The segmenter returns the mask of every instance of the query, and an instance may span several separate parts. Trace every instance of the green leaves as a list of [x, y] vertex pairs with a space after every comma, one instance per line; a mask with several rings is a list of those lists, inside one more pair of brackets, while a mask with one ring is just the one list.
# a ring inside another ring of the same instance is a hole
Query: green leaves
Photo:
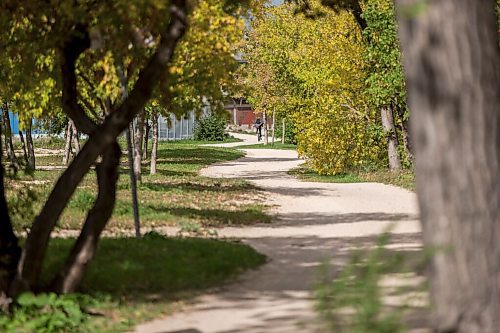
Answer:
[[223, 141], [226, 137], [225, 129], [226, 125], [226, 120], [213, 114], [211, 114], [200, 119], [195, 128], [194, 133], [194, 139], [204, 141]]
[[391, 104], [406, 109], [406, 96], [405, 79], [401, 59], [401, 55], [397, 33], [394, 9], [392, 1], [386, 0], [369, 0], [363, 13], [363, 16], [367, 23], [367, 28], [362, 32], [367, 45], [363, 56], [368, 65], [367, 70], [368, 75], [365, 81], [370, 102], [374, 108], [378, 108], [382, 106]]
[[10, 316], [0, 316], [0, 330], [8, 332], [30, 333], [35, 332], [40, 333], [81, 332], [88, 315], [82, 310], [82, 306], [91, 304], [90, 298], [78, 295], [66, 296], [59, 296], [53, 293], [35, 295], [31, 293], [25, 293], [18, 296], [16, 306]]
[[[88, 33], [91, 40], [91, 48], [85, 51], [77, 62], [77, 86], [80, 104], [91, 117], [98, 121], [103, 117], [105, 106], [117, 106], [121, 97], [118, 69], [123, 67], [130, 88], [137, 79], [140, 70], [156, 47], [161, 34], [169, 20], [168, 1], [148, 0], [79, 1], [76, 6], [72, 1], [65, 0], [49, 5], [42, 4], [35, 0], [4, 0], [0, 5], [0, 29], [7, 33], [0, 43], [0, 95], [15, 102], [21, 119], [52, 116], [60, 112], [61, 82], [59, 51], [72, 33], [76, 33], [76, 26]], [[243, 38], [244, 30], [244, 18], [250, 9], [258, 11], [264, 0], [231, 1], [209, 0], [193, 0], [189, 31], [177, 49], [171, 71], [165, 74], [170, 76], [156, 92], [154, 97], [173, 112], [179, 115], [210, 102], [216, 107], [220, 106], [225, 97], [223, 92], [230, 93], [236, 89], [234, 77], [238, 64], [234, 55]]]
[[[300, 154], [307, 156], [316, 171], [323, 174], [334, 174], [369, 164], [378, 159], [379, 145], [372, 137], [372, 130], [376, 117], [368, 107], [368, 102], [365, 90], [366, 72], [366, 64], [363, 56], [364, 48], [357, 24], [350, 13], [343, 11], [337, 13], [330, 10], [324, 10], [324, 14], [312, 20], [301, 14], [296, 14], [292, 5], [284, 5], [269, 8], [264, 16], [254, 21], [245, 50], [245, 56], [248, 61], [246, 79], [251, 95], [250, 101], [257, 110], [275, 110], [279, 113], [287, 115], [297, 126], [298, 149]], [[311, 2], [315, 7], [320, 4]]]

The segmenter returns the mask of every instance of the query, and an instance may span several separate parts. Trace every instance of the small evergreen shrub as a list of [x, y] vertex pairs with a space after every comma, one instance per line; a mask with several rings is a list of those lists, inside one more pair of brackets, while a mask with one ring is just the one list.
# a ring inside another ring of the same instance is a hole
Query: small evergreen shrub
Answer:
[[202, 117], [195, 126], [194, 135], [194, 139], [202, 141], [223, 141], [227, 136], [225, 132], [226, 124], [226, 120], [219, 116], [212, 114]]

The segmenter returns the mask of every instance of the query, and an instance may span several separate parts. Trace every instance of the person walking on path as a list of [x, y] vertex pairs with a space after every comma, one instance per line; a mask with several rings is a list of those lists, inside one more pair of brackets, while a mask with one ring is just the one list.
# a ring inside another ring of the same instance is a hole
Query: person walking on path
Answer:
[[262, 135], [262, 131], [263, 123], [260, 118], [257, 118], [254, 125], [255, 126], [258, 138], [258, 141], [261, 141]]

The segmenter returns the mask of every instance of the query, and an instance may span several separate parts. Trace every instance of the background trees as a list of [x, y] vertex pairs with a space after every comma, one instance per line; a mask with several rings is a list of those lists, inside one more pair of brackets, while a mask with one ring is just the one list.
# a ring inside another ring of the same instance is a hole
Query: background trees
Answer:
[[[398, 0], [400, 36], [404, 57], [416, 155], [417, 186], [424, 230], [424, 241], [427, 246], [439, 249], [433, 257], [430, 273], [433, 301], [436, 307], [436, 332], [494, 332], [498, 326], [499, 296], [499, 247], [500, 189], [497, 184], [499, 177], [499, 106], [500, 55], [498, 45], [498, 1], [434, 1], [418, 2], [407, 0]], [[388, 144], [390, 166], [398, 169], [396, 138], [397, 129], [389, 124], [395, 115], [403, 137], [404, 159], [408, 165], [412, 159], [407, 123], [409, 116], [405, 100], [405, 87], [400, 64], [391, 2], [379, 1], [322, 0], [321, 3], [334, 9], [337, 13], [346, 10], [353, 14], [365, 37], [368, 98], [371, 107], [380, 108]], [[321, 21], [321, 11], [317, 1], [290, 1], [298, 4], [293, 11]], [[325, 145], [321, 135], [315, 145]], [[324, 135], [326, 128], [316, 134]], [[495, 25], [495, 3], [497, 16]], [[309, 155], [314, 161], [318, 157]], [[336, 39], [329, 39], [333, 45]]]
[[248, 60], [247, 77], [248, 85], [252, 87], [252, 102], [259, 108], [276, 109], [292, 118], [297, 128], [298, 149], [300, 153], [310, 158], [311, 163], [315, 170], [321, 173], [337, 173], [367, 165], [380, 164], [380, 136], [377, 132], [377, 116], [369, 106], [367, 93], [365, 91], [366, 67], [361, 33], [354, 18], [346, 12], [328, 12], [312, 21], [303, 14], [294, 15], [295, 6], [284, 5], [269, 9], [267, 13], [255, 21], [249, 36], [249, 40], [245, 54]]
[[[363, 31], [365, 49], [363, 54], [367, 64], [366, 73], [367, 71], [366, 87], [371, 106], [380, 110], [380, 117], [387, 142], [389, 165], [390, 169], [401, 169], [401, 160], [405, 161], [405, 166], [411, 166], [412, 160], [408, 127], [408, 122], [410, 115], [406, 102], [406, 93], [405, 80], [401, 60], [401, 55], [397, 33], [393, 1], [380, 1], [367, 1], [361, 16], [366, 21], [366, 26]], [[403, 149], [397, 149], [401, 143]]]
[[[28, 236], [19, 262], [16, 276], [12, 283], [3, 284], [2, 293], [16, 294], [24, 290], [36, 289], [50, 233], [79, 182], [99, 155], [103, 156], [101, 164], [96, 168], [99, 186], [99, 194], [93, 208], [89, 213], [82, 232], [65, 266], [54, 282], [54, 287], [58, 292], [74, 291], [83, 274], [85, 267], [92, 257], [100, 234], [113, 209], [117, 170], [120, 151], [115, 142], [116, 138], [143, 107], [151, 96], [157, 83], [164, 79], [167, 65], [171, 58], [176, 45], [186, 28], [187, 3], [183, 1], [173, 1], [168, 5], [153, 2], [146, 6], [135, 4], [85, 2], [78, 6], [68, 6], [63, 3], [53, 7], [34, 1], [6, 1], [1, 4], [0, 26], [10, 34], [2, 41], [4, 52], [1, 62], [10, 70], [2, 72], [2, 96], [16, 101], [23, 118], [51, 111], [45, 107], [62, 95], [62, 111], [73, 120], [78, 130], [89, 135], [89, 140], [59, 179], [40, 213], [35, 220]], [[84, 73], [90, 63], [100, 68], [94, 72], [97, 84], [107, 91], [106, 101], [110, 107], [101, 119], [87, 113], [91, 108], [86, 108], [78, 81], [79, 73]], [[136, 78], [129, 81], [131, 88], [128, 97], [119, 104], [117, 92], [119, 88], [109, 75], [111, 62], [130, 65], [132, 58], [138, 64]], [[149, 48], [137, 44], [133, 37], [140, 31], [146, 35], [141, 41], [150, 40]], [[9, 248], [17, 247], [15, 239], [2, 240], [3, 253], [9, 253]], [[151, 17], [151, 11], [159, 15]], [[150, 56], [139, 57], [145, 53]]]
[[[190, 28], [184, 39], [180, 43], [174, 58], [170, 73], [169, 80], [164, 82], [157, 91], [157, 97], [148, 107], [150, 111], [145, 114], [153, 124], [160, 115], [167, 117], [173, 114], [177, 117], [182, 117], [192, 110], [199, 117], [204, 109], [210, 108], [211, 112], [216, 113], [223, 111], [224, 101], [237, 87], [237, 82], [233, 77], [239, 65], [235, 55], [243, 40], [244, 28], [244, 17], [248, 15], [248, 10], [257, 10], [261, 5], [261, 1], [250, 1], [247, 6], [236, 6], [233, 11], [228, 12], [224, 1], [212, 0], [208, 0], [200, 2], [191, 15]], [[156, 162], [156, 149], [154, 144], [151, 157], [151, 169], [154, 173]], [[153, 142], [158, 140], [158, 130], [153, 127]]]
[[[28, 0], [22, 2], [6, 1], [1, 4], [0, 26], [10, 34], [1, 43], [5, 52], [0, 59], [2, 67], [0, 93], [6, 99], [15, 101], [20, 115], [23, 119], [53, 115], [62, 110], [79, 132], [88, 135], [88, 140], [59, 179], [31, 229], [20, 259], [18, 273], [9, 290], [5, 287], [2, 291], [16, 295], [19, 291], [36, 289], [41, 268], [50, 233], [77, 185], [100, 154], [102, 159], [96, 170], [99, 191], [93, 207], [89, 212], [82, 231], [64, 267], [53, 281], [52, 288], [60, 292], [69, 292], [75, 290], [94, 252], [99, 237], [113, 209], [119, 157], [121, 153], [115, 139], [126, 128], [135, 116], [141, 115], [148, 101], [155, 95], [167, 106], [169, 111], [182, 111], [204, 102], [220, 99], [221, 93], [220, 87], [231, 75], [232, 46], [241, 36], [243, 23], [240, 16], [248, 11], [245, 2], [221, 1], [172, 1], [167, 5], [162, 1], [140, 2], [83, 2], [76, 7], [64, 2], [52, 7]], [[188, 12], [194, 29], [181, 44], [175, 57], [174, 50], [186, 30]], [[136, 146], [141, 147], [139, 134]]]

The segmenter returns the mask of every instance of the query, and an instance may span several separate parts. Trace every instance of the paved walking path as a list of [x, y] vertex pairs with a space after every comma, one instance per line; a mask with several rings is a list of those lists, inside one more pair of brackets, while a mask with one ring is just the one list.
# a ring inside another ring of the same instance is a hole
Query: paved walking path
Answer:
[[273, 206], [279, 220], [272, 224], [247, 227], [225, 228], [217, 232], [221, 236], [239, 238], [270, 258], [269, 262], [257, 270], [245, 273], [238, 281], [208, 295], [203, 296], [182, 312], [136, 327], [136, 333], [306, 333], [321, 332], [316, 322], [311, 292], [318, 266], [327, 260], [338, 266], [346, 262], [355, 243], [373, 241], [373, 236], [381, 233], [391, 226], [396, 244], [390, 245], [395, 249], [415, 250], [420, 247], [419, 233], [420, 229], [417, 219], [416, 197], [413, 193], [396, 187], [372, 183], [343, 184], [303, 182], [287, 174], [288, 170], [302, 164], [293, 150], [246, 149], [246, 157], [237, 160], [213, 165], [201, 171], [203, 175], [213, 177], [245, 178], [269, 193], [269, 202]]

